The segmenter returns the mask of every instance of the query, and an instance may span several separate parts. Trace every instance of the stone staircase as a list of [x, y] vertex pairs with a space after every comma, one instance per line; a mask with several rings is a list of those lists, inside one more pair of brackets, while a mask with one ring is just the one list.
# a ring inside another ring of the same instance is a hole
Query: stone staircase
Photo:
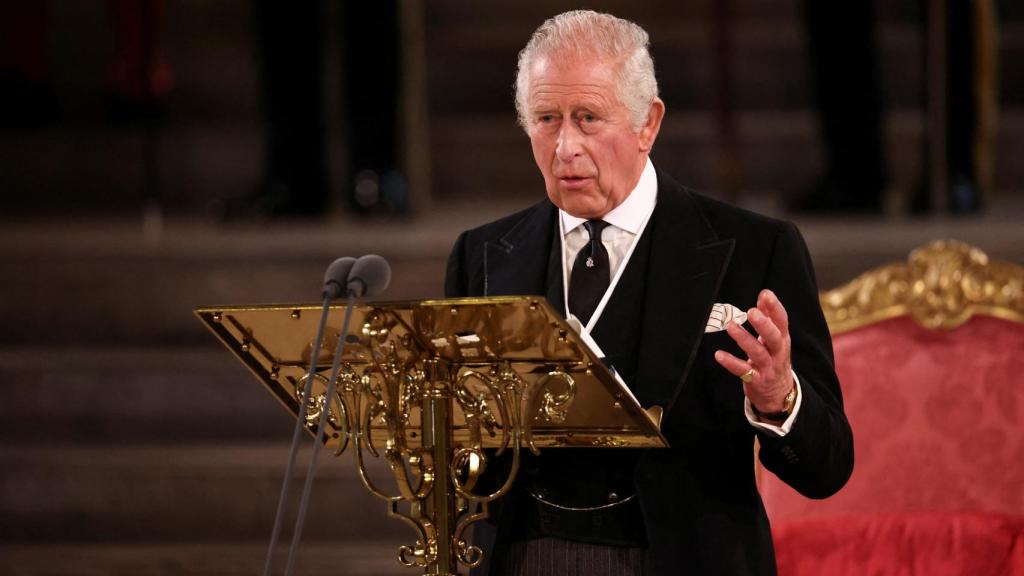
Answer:
[[[0, 574], [147, 574], [261, 574], [291, 435], [291, 419], [249, 373], [208, 337], [191, 345], [135, 346], [127, 343], [86, 346], [6, 346], [0, 349], [1, 438], [0, 449]], [[395, 560], [398, 546], [409, 543], [413, 532], [385, 516], [385, 505], [370, 496], [359, 482], [349, 453], [335, 459], [326, 455], [320, 462], [297, 566], [300, 574], [409, 574]], [[292, 487], [289, 527], [294, 518], [310, 450], [306, 443]], [[374, 460], [370, 473], [388, 486], [387, 468]], [[288, 548], [283, 546], [277, 554], [281, 569]]]
[[[228, 228], [169, 222], [159, 238], [147, 239], [135, 222], [106, 220], [75, 223], [37, 221], [0, 230], [3, 281], [0, 294], [0, 426], [0, 575], [84, 574], [261, 574], [292, 430], [292, 420], [250, 373], [199, 324], [190, 311], [202, 304], [316, 300], [325, 264], [342, 253], [383, 252], [392, 261], [396, 280], [388, 295], [394, 298], [422, 298], [441, 294], [444, 255], [458, 231], [439, 236], [395, 223], [387, 225], [353, 222], [307, 227], [292, 225]], [[321, 458], [297, 568], [301, 574], [411, 574], [396, 562], [398, 546], [414, 541], [412, 530], [386, 517], [385, 506], [367, 493], [357, 476], [350, 455]], [[293, 520], [310, 448], [307, 439], [291, 494]], [[372, 474], [385, 486], [392, 485], [387, 467], [372, 461]]]
[[[19, 350], [3, 354], [30, 359], [31, 367], [8, 361], [3, 371], [4, 441], [0, 448], [0, 559], [0, 574], [261, 574], [290, 439], [290, 422], [279, 407], [244, 370], [233, 371], [232, 360], [219, 350], [164, 347], [152, 353], [106, 347], [84, 351], [78, 358], [67, 349]], [[299, 574], [407, 574], [395, 560], [398, 546], [409, 543], [413, 533], [396, 521], [385, 519], [385, 507], [363, 489], [349, 456], [321, 459], [299, 555]], [[285, 532], [289, 535], [308, 460], [308, 447], [300, 455]], [[383, 483], [389, 479], [386, 467], [375, 461], [370, 472]], [[276, 555], [281, 567], [288, 548], [283, 545]]]

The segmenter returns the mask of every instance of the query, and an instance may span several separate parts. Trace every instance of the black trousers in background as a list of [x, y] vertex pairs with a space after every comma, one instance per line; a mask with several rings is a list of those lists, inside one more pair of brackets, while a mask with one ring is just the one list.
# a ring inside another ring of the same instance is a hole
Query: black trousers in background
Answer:
[[821, 186], [823, 208], [852, 209], [880, 208], [886, 173], [882, 133], [883, 125], [875, 4], [873, 0], [853, 0], [838, 2], [804, 1], [803, 6], [804, 27], [806, 31], [813, 91], [825, 160], [825, 174]]
[[[275, 214], [305, 215], [322, 213], [328, 207], [330, 186], [327, 169], [325, 105], [324, 56], [327, 8], [323, 0], [315, 0], [291, 3], [272, 0], [257, 0], [254, 4], [266, 139], [264, 188], [261, 192]], [[382, 176], [398, 169], [400, 42], [398, 5], [396, 0], [376, 0], [372, 2], [340, 2], [341, 18], [343, 122], [346, 128], [347, 165], [341, 186], [343, 199], [353, 208], [363, 210], [384, 202], [382, 195], [356, 202], [355, 176], [365, 170]]]
[[[882, 93], [879, 77], [878, 17], [875, 0], [856, 0], [835, 3], [804, 0], [803, 5], [804, 26], [807, 34], [813, 88], [825, 158], [825, 177], [811, 208], [860, 210], [881, 208], [886, 179]], [[971, 0], [948, 0], [946, 7], [946, 118], [945, 151], [948, 208], [954, 213], [976, 211], [980, 206], [977, 164], [973, 149], [979, 127], [975, 74], [974, 17]], [[919, 212], [930, 209], [927, 130], [922, 137], [922, 162], [918, 171], [920, 183], [913, 192], [910, 209]], [[928, 107], [927, 65], [927, 0], [917, 0], [921, 38], [921, 109], [923, 115]]]

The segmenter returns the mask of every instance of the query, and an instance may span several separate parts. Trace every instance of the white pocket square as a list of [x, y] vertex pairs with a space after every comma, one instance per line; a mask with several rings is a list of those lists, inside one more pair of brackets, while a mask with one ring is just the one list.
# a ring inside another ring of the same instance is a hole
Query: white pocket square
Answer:
[[725, 303], [714, 303], [705, 328], [705, 333], [724, 331], [729, 322], [735, 322], [741, 324], [745, 323], [747, 319], [746, 313], [733, 305]]

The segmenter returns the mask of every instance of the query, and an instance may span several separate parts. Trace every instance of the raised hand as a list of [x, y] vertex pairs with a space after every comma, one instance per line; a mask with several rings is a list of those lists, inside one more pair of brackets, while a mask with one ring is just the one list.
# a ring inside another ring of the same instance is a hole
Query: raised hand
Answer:
[[794, 385], [791, 368], [791, 344], [788, 327], [788, 314], [773, 291], [765, 289], [759, 294], [756, 306], [747, 312], [747, 318], [758, 334], [756, 338], [737, 323], [730, 323], [726, 328], [728, 334], [747, 355], [747, 359], [743, 360], [721, 349], [715, 353], [715, 360], [730, 373], [741, 379], [745, 394], [757, 411], [764, 413], [772, 413], [784, 410], [785, 400]]

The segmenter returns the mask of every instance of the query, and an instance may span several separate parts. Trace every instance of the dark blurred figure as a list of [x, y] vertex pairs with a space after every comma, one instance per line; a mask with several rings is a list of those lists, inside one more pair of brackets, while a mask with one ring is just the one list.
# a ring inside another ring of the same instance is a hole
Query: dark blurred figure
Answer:
[[113, 49], [107, 72], [109, 110], [114, 121], [152, 120], [158, 113], [162, 98], [171, 90], [172, 76], [169, 64], [159, 54], [159, 35], [165, 7], [163, 0], [107, 0]]
[[107, 4], [112, 40], [112, 52], [107, 68], [107, 106], [109, 118], [114, 123], [141, 127], [143, 131], [141, 146], [141, 179], [139, 193], [143, 203], [143, 228], [146, 235], [159, 236], [163, 227], [163, 202], [160, 173], [159, 148], [162, 119], [161, 115], [164, 98], [172, 86], [171, 66], [160, 56], [159, 40], [165, 6], [163, 0], [108, 0]]
[[[816, 187], [793, 202], [792, 209], [813, 212], [877, 213], [882, 211], [886, 183], [876, 7], [872, 0], [831, 3], [806, 0], [803, 5], [815, 99], [825, 157], [825, 175]], [[956, 213], [974, 212], [980, 208], [979, 161], [978, 142], [990, 136], [982, 125], [977, 91], [989, 88], [978, 76], [979, 62], [983, 62], [980, 34], [993, 34], [992, 22], [980, 21], [972, 0], [947, 0], [945, 19], [945, 133], [946, 195], [949, 211]], [[909, 208], [913, 213], [931, 210], [929, 187], [942, 184], [928, 181], [928, 130], [923, 135], [924, 158], [919, 185], [914, 189]], [[922, 32], [924, 46], [922, 68], [922, 109], [929, 107], [927, 36]], [[927, 22], [927, 0], [918, 0], [920, 22]]]
[[37, 125], [50, 120], [55, 112], [55, 99], [49, 72], [48, 49], [49, 36], [48, 29], [49, 8], [48, 2], [41, 0], [27, 1], [0, 1], [0, 126], [8, 127]]
[[878, 64], [878, 47], [875, 25], [877, 18], [874, 0], [853, 0], [838, 2], [825, 2], [805, 0], [802, 14], [807, 37], [813, 90], [825, 160], [825, 174], [811, 191], [797, 200], [792, 208], [802, 211], [829, 212], [881, 212], [886, 171], [883, 150], [881, 95]]
[[[253, 5], [258, 40], [266, 140], [264, 184], [252, 195], [227, 201], [225, 213], [226, 218], [291, 216], [312, 217], [323, 215], [329, 207], [329, 182], [327, 166], [324, 96], [324, 20], [327, 10], [323, 1], [285, 2], [278, 0], [259, 0]], [[347, 127], [350, 177], [345, 177], [344, 195], [350, 207], [360, 212], [376, 209], [404, 210], [407, 202], [405, 184], [397, 169], [399, 75], [400, 71], [399, 24], [397, 0], [366, 2], [342, 2], [344, 121]]]
[[[974, 28], [970, 0], [947, 0], [946, 11], [946, 112], [946, 146], [947, 178], [949, 210], [954, 213], [977, 212], [980, 208], [977, 167], [973, 153], [973, 145], [977, 136], [978, 125], [975, 74]], [[927, 210], [929, 206], [913, 203], [911, 209]]]
[[323, 214], [327, 204], [327, 179], [323, 90], [324, 4], [318, 1], [284, 2], [277, 0], [258, 0], [254, 5], [261, 76], [265, 138], [264, 182], [247, 204], [243, 201], [235, 210], [248, 210], [262, 216], [313, 216]]
[[[995, 33], [985, 28], [995, 23], [979, 21], [980, 17], [973, 9], [975, 4], [988, 3], [994, 8], [994, 0], [946, 0], [945, 7], [945, 148], [944, 155], [948, 210], [953, 213], [970, 213], [979, 211], [981, 207], [982, 176], [980, 172], [981, 164], [988, 161], [977, 154], [975, 149], [981, 139], [988, 138], [981, 124], [983, 113], [980, 109], [980, 91], [986, 88], [978, 76], [983, 35]], [[924, 213], [934, 208], [929, 188], [930, 181], [926, 167], [920, 185], [914, 190], [909, 207], [912, 213]], [[923, 23], [928, 21], [928, 1], [921, 0], [919, 4]], [[928, 159], [926, 143], [925, 158]], [[923, 91], [927, 95], [927, 85]]]
[[344, 60], [347, 131], [351, 174], [344, 189], [354, 209], [361, 211], [383, 208], [402, 213], [408, 208], [408, 193], [406, 181], [399, 169], [399, 120], [401, 81], [401, 47], [398, 0], [342, 2], [346, 27]]
[[[107, 71], [107, 91], [109, 111], [114, 120], [132, 120], [151, 117], [156, 111], [161, 98], [169, 91], [172, 84], [170, 66], [158, 56], [158, 39], [164, 8], [164, 0], [108, 0], [107, 9], [110, 25], [112, 50]], [[42, 124], [54, 119], [57, 113], [57, 101], [49, 69], [49, 3], [44, 0], [6, 1], [0, 3], [0, 93], [4, 101], [0, 109], [0, 122], [5, 126], [30, 126]]]

